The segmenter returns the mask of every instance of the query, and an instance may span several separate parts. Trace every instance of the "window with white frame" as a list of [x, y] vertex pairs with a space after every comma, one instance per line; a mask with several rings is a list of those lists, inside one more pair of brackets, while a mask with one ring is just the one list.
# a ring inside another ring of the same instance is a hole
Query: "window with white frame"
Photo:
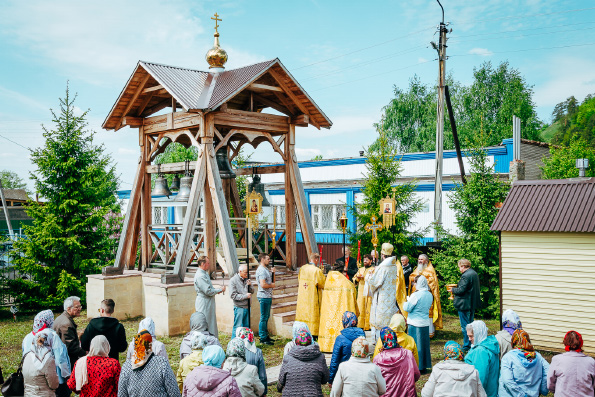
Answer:
[[168, 207], [157, 206], [153, 206], [153, 215], [152, 224], [167, 224], [168, 222]]
[[317, 204], [315, 205], [311, 205], [312, 213], [312, 219], [315, 231], [326, 232], [335, 232], [340, 230], [339, 220], [347, 207], [343, 204]]

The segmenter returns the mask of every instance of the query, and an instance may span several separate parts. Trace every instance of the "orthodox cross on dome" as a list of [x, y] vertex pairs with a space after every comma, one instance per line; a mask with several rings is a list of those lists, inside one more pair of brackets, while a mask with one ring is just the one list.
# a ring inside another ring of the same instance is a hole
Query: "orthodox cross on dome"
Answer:
[[218, 22], [223, 20], [221, 19], [219, 19], [219, 15], [216, 13], [213, 15], [215, 16], [210, 18], [215, 21], [215, 29], [217, 36], [218, 34], [218, 26], [219, 28]]

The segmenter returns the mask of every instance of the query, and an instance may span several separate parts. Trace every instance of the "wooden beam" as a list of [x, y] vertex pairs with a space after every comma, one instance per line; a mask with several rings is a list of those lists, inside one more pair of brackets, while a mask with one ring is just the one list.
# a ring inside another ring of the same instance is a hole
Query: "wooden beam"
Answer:
[[[285, 217], [286, 239], [286, 265], [288, 269], [293, 270], [297, 268], [297, 254], [296, 231], [295, 204], [294, 196], [292, 192], [291, 177], [290, 173], [291, 167], [291, 156], [286, 156], [285, 165], [286, 170], [284, 183], [285, 191]], [[290, 153], [289, 140], [286, 139], [285, 144], [285, 153]]]
[[[237, 180], [238, 179], [234, 178], [230, 180], [231, 190], [231, 202], [233, 209], [235, 218], [240, 218], [244, 217], [244, 215], [240, 197], [237, 184]], [[241, 240], [241, 244], [244, 249], [246, 246], [246, 240], [245, 235]], [[240, 227], [245, 227], [245, 222], [240, 221], [236, 221]]]
[[[141, 176], [143, 180], [142, 192], [141, 195], [141, 260], [140, 265], [142, 271], [146, 271], [149, 265], [150, 258], [152, 247], [152, 243], [149, 234], [149, 226], [151, 223], [151, 213], [152, 209], [151, 202], [151, 179], [150, 174], [143, 172]], [[141, 164], [143, 171], [146, 167], [149, 147], [146, 141], [142, 149], [142, 157]]]
[[320, 129], [320, 125], [313, 119], [303, 104], [285, 83], [284, 84], [282, 77], [278, 73], [271, 69], [269, 69], [268, 72], [275, 80], [279, 86], [283, 88], [286, 95], [288, 95], [295, 104], [302, 112], [310, 117], [310, 121], [316, 128]]
[[307, 127], [309, 123], [309, 116], [305, 114], [301, 114], [296, 116], [291, 119], [291, 124], [295, 124], [297, 126], [303, 127]]
[[233, 128], [258, 131], [277, 132], [288, 132], [289, 128], [289, 118], [286, 116], [282, 116], [263, 113], [249, 112], [245, 111], [228, 109], [226, 112], [214, 112], [216, 125], [222, 125]]
[[253, 92], [253, 94], [254, 100], [276, 110], [289, 116], [292, 116], [293, 114], [287, 107], [280, 103], [278, 103]]
[[195, 128], [201, 125], [202, 114], [183, 112], [177, 112], [173, 113], [145, 118], [143, 123], [146, 134], [155, 134], [168, 131], [190, 128]]
[[168, 98], [150, 107], [145, 109], [142, 114], [142, 117], [145, 117], [165, 108], [166, 107], [170, 104], [170, 99]]
[[139, 85], [136, 91], [129, 102], [122, 114], [122, 118], [121, 118], [117, 128], [115, 129], [118, 130], [122, 125], [123, 119], [128, 113], [134, 104], [134, 103], [141, 93], [150, 77], [151, 77], [149, 73], [147, 73], [147, 74], [143, 79]]
[[176, 258], [173, 273], [178, 275], [178, 282], [183, 281], [186, 273], [187, 266], [190, 256], [190, 249], [192, 240], [194, 236], [194, 231], [201, 197], [204, 193], [206, 173], [206, 159], [207, 155], [201, 146], [199, 149], [198, 159], [194, 163], [195, 167], [195, 171], [189, 198], [184, 218], [182, 230], [178, 246]]
[[234, 170], [237, 175], [252, 175], [254, 168], [256, 169], [256, 173], [261, 174], [265, 174], [284, 173], [286, 169], [285, 163], [280, 165], [260, 166], [258, 167], [245, 167]]
[[122, 126], [139, 127], [143, 125], [143, 118], [139, 117], [129, 116], [125, 116], [127, 117], [124, 117], [122, 122]]
[[268, 85], [256, 83], [252, 83], [251, 85], [250, 83], [249, 89], [256, 91], [270, 91], [283, 92], [283, 89], [279, 87], [275, 86]]
[[160, 90], [164, 88], [162, 85], [155, 85], [157, 86], [150, 87], [143, 90], [142, 93], [147, 93], [156, 91]]
[[209, 259], [211, 267], [208, 272], [212, 273], [216, 271], [217, 265], [216, 238], [216, 219], [210, 189], [206, 188], [204, 190], [204, 233], [205, 239], [204, 237], [205, 254]]
[[153, 97], [153, 93], [150, 93], [140, 102], [139, 107], [136, 112], [137, 117], [138, 116], [141, 116], [146, 107]]

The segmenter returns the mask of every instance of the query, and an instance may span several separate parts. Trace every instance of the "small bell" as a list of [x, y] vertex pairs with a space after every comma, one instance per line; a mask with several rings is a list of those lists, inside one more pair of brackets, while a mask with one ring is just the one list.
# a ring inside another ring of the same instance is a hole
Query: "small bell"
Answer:
[[171, 191], [179, 191], [180, 187], [180, 177], [176, 174], [174, 177], [171, 185], [170, 188]]
[[254, 174], [252, 183], [249, 186], [248, 192], [250, 192], [254, 191], [259, 194], [263, 197], [262, 204], [263, 207], [267, 207], [271, 205], [270, 204], [267, 199], [265, 193], [264, 186], [261, 182], [261, 178], [258, 174]]
[[231, 166], [227, 153], [227, 148], [222, 146], [216, 153], [216, 161], [221, 179], [232, 179], [237, 177]]
[[155, 181], [155, 185], [153, 190], [151, 194], [153, 196], [165, 196], [169, 197], [172, 193], [168, 187], [167, 179], [160, 173], [160, 163], [158, 166], [158, 177]]
[[190, 162], [186, 161], [185, 168], [185, 176], [181, 178], [179, 191], [174, 201], [187, 201], [190, 197], [190, 193], [192, 185], [193, 177], [189, 171], [189, 163]]

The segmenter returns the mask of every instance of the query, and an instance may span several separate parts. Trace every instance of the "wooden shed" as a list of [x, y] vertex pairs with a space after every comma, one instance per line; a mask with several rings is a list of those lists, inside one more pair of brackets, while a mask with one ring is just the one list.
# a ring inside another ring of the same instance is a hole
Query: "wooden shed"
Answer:
[[563, 348], [562, 341], [567, 330], [576, 330], [583, 335], [585, 352], [595, 355], [595, 178], [577, 178], [560, 180], [536, 180], [518, 181], [513, 184], [510, 192], [492, 226], [492, 230], [500, 230], [500, 270], [501, 310], [512, 309], [519, 314], [524, 328], [529, 334], [533, 343], [537, 348], [556, 351]]

